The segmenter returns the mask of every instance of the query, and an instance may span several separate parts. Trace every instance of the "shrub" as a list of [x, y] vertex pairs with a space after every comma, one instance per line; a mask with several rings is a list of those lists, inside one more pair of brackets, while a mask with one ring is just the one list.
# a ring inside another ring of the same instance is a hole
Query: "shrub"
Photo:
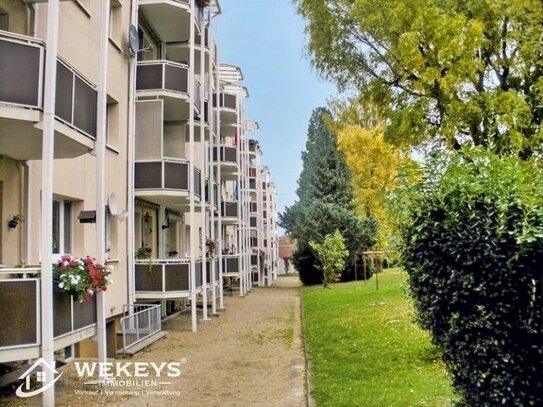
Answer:
[[349, 253], [345, 246], [345, 241], [341, 233], [336, 229], [334, 233], [331, 233], [325, 236], [324, 241], [320, 243], [314, 241], [310, 241], [309, 244], [311, 248], [320, 262], [320, 268], [323, 273], [323, 286], [326, 288], [328, 284], [333, 283], [338, 281], [345, 266], [345, 261]]
[[420, 325], [431, 332], [433, 342], [443, 350], [443, 357], [463, 405], [480, 407], [511, 406], [543, 406], [543, 344], [541, 296], [543, 253], [543, 179], [541, 168], [534, 162], [523, 162], [514, 157], [504, 158], [479, 151], [465, 151], [454, 155], [433, 160], [420, 184], [403, 195], [407, 210], [401, 226], [403, 238], [403, 264], [409, 276], [410, 292], [415, 304]]
[[297, 248], [293, 254], [292, 261], [299, 274], [299, 278], [304, 285], [310, 285], [321, 284], [323, 280], [323, 273], [316, 265], [316, 259], [310, 248], [302, 242], [298, 241], [298, 245]]

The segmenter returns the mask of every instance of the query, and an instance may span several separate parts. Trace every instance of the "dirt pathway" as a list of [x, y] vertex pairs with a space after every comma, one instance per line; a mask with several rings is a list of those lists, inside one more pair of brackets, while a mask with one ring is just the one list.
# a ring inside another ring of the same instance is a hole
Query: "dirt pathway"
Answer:
[[[257, 406], [262, 407], [289, 406], [305, 406], [305, 367], [301, 339], [299, 283], [297, 277], [279, 277], [272, 288], [256, 288], [245, 298], [225, 296], [226, 310], [206, 324], [201, 324], [197, 333], [190, 333], [190, 315], [182, 315], [165, 323], [163, 329], [168, 332], [168, 336], [127, 360], [138, 362], [156, 362], [183, 361], [181, 377], [170, 379], [171, 384], [152, 387], [118, 387], [102, 388], [82, 385], [82, 380], [77, 377], [73, 365], [63, 369], [63, 376], [57, 386], [57, 405], [84, 406], [103, 404], [122, 406], [226, 406]], [[117, 390], [139, 392], [131, 395], [119, 394]], [[77, 395], [77, 390], [88, 390], [89, 394]], [[106, 389], [118, 394], [105, 395]]]

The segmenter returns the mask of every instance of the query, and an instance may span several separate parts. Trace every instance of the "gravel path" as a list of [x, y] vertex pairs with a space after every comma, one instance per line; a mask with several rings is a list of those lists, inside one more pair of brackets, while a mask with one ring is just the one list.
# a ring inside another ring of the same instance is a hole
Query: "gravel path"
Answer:
[[[168, 333], [166, 337], [125, 361], [144, 362], [183, 361], [181, 377], [170, 379], [171, 384], [152, 387], [114, 387], [104, 388], [83, 385], [81, 380], [76, 375], [73, 365], [67, 366], [57, 386], [57, 405], [74, 406], [86, 406], [100, 404], [120, 406], [226, 406], [260, 406], [264, 407], [287, 406], [297, 407], [306, 405], [305, 384], [305, 364], [301, 339], [299, 281], [297, 277], [279, 277], [272, 288], [256, 288], [245, 298], [225, 296], [226, 310], [206, 324], [200, 324], [198, 333], [190, 333], [190, 315], [181, 315], [165, 323], [163, 327]], [[114, 392], [130, 390], [140, 392], [132, 395], [105, 395], [106, 389]], [[98, 391], [97, 394], [77, 395], [76, 390]], [[20, 404], [21, 400], [11, 400], [16, 405], [28, 405], [38, 401], [35, 397], [30, 404]], [[145, 389], [160, 393], [149, 394]]]

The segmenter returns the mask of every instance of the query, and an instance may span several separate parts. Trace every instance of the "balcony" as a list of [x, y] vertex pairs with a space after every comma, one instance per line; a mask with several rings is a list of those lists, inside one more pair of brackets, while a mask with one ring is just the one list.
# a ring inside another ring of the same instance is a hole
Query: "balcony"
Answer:
[[211, 198], [213, 198], [213, 205], [218, 208], [219, 196], [219, 189], [217, 185], [213, 186], [208, 185], [207, 182], [204, 188], [205, 194], [205, 202], [209, 204], [211, 204]]
[[[41, 325], [40, 307], [41, 309], [39, 268], [14, 269], [1, 269], [0, 274], [0, 309], [4, 312], [0, 313], [0, 324], [4, 329], [0, 330], [0, 363], [26, 359], [36, 358], [40, 357]], [[53, 326], [55, 351], [95, 335], [97, 318], [95, 297], [90, 303], [82, 304], [74, 300], [72, 296], [54, 285], [52, 288], [53, 292]]]
[[256, 237], [251, 237], [250, 240], [250, 244], [251, 248], [258, 248], [258, 238]]
[[[146, 199], [152, 202], [172, 208], [185, 209], [189, 201], [189, 164], [186, 160], [168, 159], [161, 160], [141, 160], [135, 163], [135, 195]], [[200, 198], [202, 189], [199, 169], [194, 167], [194, 194]]]
[[138, 0], [139, 10], [143, 15], [146, 21], [161, 40], [166, 43], [171, 42], [177, 42], [186, 41], [190, 35], [190, 0]]
[[258, 265], [258, 255], [256, 254], [252, 254], [251, 257], [251, 266], [257, 267]]
[[[208, 285], [214, 285], [218, 283], [219, 277], [219, 261], [218, 257], [216, 257], [211, 260], [208, 259], [206, 262], [206, 280]], [[212, 263], [214, 263], [215, 267], [215, 271], [213, 280], [212, 277], [212, 272], [211, 267], [212, 269]]]
[[234, 201], [229, 202], [223, 202], [221, 206], [221, 210], [222, 224], [234, 224], [238, 223], [238, 202]]
[[[135, 277], [136, 299], [173, 299], [188, 298], [191, 293], [191, 284], [190, 259], [154, 259], [152, 260], [136, 260], [135, 269]], [[195, 264], [196, 289], [202, 286], [202, 265], [201, 260], [197, 260]]]
[[[4, 155], [20, 160], [41, 159], [43, 130], [43, 98], [45, 47], [43, 43], [34, 38], [6, 32], [0, 32], [0, 155]], [[94, 148], [94, 140], [96, 136], [97, 94], [92, 85], [65, 63], [58, 60], [57, 69], [55, 140], [55, 158], [73, 158], [87, 153]]]
[[213, 103], [214, 107], [220, 108], [221, 121], [221, 125], [230, 126], [237, 125], [237, 96], [232, 94], [223, 93], [219, 94], [214, 94], [213, 99]]
[[223, 269], [223, 276], [235, 276], [239, 275], [240, 271], [240, 257], [237, 253], [236, 255], [222, 255]]
[[214, 147], [212, 157], [214, 163], [220, 165], [221, 171], [221, 180], [233, 180], [237, 179], [238, 168], [237, 155], [237, 151], [236, 147], [224, 146]]
[[254, 156], [256, 156], [258, 142], [257, 141], [253, 139], [249, 139], [249, 153], [253, 155]]
[[[155, 99], [161, 99], [164, 103], [164, 121], [188, 120], [189, 114], [189, 67], [185, 64], [162, 60], [155, 61], [144, 61], [138, 63], [136, 85], [138, 100]], [[198, 114], [200, 109], [200, 86], [195, 80], [194, 87], [194, 106]]]

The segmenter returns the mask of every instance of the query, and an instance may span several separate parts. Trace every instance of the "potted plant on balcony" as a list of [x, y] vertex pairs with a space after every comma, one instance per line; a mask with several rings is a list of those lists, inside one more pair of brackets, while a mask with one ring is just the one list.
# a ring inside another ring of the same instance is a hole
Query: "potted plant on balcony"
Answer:
[[106, 265], [97, 263], [95, 259], [88, 256], [84, 258], [77, 258], [70, 256], [62, 256], [58, 262], [53, 265], [53, 278], [58, 287], [71, 294], [81, 303], [87, 303], [91, 301], [95, 293], [106, 291], [108, 286], [111, 282], [109, 276], [111, 273], [110, 268]]
[[211, 259], [215, 256], [216, 253], [217, 241], [209, 238], [206, 238], [206, 256]]
[[151, 275], [153, 271], [153, 267], [152, 250], [150, 247], [142, 246], [135, 253], [135, 258], [139, 260], [148, 259], [148, 263], [147, 268], [148, 274]]
[[17, 227], [19, 223], [25, 222], [24, 221], [24, 216], [19, 214], [15, 215], [8, 221], [8, 227], [11, 229], [13, 229]]

